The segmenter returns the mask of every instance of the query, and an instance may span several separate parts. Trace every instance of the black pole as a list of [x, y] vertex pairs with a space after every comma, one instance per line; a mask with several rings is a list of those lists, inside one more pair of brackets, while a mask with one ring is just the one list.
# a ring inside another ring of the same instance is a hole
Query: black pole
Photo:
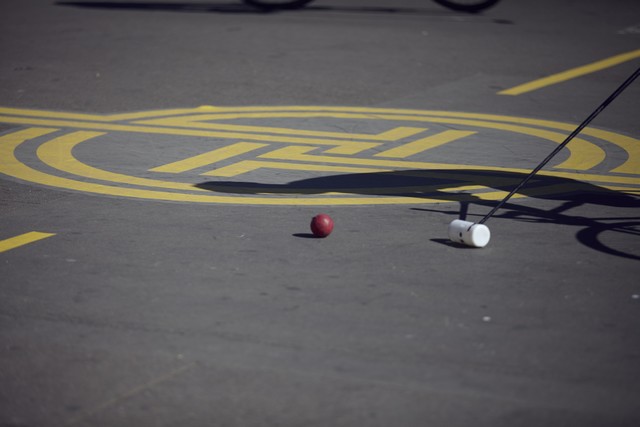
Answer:
[[477, 224], [483, 224], [492, 216], [539, 171], [560, 151], [576, 136], [598, 115], [619, 95], [640, 75], [640, 68], [639, 68], [614, 92], [585, 120], [558, 146], [535, 168], [502, 200], [486, 215]]

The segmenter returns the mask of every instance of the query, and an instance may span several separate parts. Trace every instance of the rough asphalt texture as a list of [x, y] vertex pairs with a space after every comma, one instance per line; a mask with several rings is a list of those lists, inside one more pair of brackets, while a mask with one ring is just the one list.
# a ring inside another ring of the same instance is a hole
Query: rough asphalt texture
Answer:
[[[536, 197], [515, 200], [487, 224], [493, 233], [490, 245], [480, 251], [449, 244], [445, 226], [461, 212], [459, 203], [347, 207], [199, 205], [108, 197], [47, 187], [0, 175], [0, 241], [33, 230], [52, 232], [57, 236], [0, 254], [0, 426], [81, 426], [640, 426], [640, 242], [637, 198], [622, 204], [591, 198], [584, 203]], [[584, 1], [506, 0], [481, 15], [458, 14], [425, 0], [320, 0], [301, 11], [261, 14], [238, 3], [219, 1], [105, 1], [3, 0], [0, 5], [0, 107], [106, 114], [199, 106], [314, 105], [405, 108], [497, 114], [579, 123], [640, 64], [635, 60], [519, 96], [497, 96], [499, 90], [639, 48], [640, 2], [629, 0]], [[598, 118], [593, 126], [639, 138], [640, 84], [633, 85]], [[472, 164], [491, 158], [504, 167], [513, 158], [532, 167], [549, 151], [510, 144], [498, 142], [479, 159], [454, 157], [451, 162]], [[335, 218], [335, 231], [326, 239], [309, 239], [309, 220], [321, 210]], [[470, 204], [467, 218], [477, 220], [491, 204]], [[2, 133], [20, 128], [16, 125], [0, 124]]]

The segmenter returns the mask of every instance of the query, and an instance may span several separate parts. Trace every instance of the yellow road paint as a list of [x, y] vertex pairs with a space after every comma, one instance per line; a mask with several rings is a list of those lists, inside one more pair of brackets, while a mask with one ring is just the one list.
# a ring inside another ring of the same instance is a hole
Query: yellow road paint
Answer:
[[242, 142], [233, 144], [185, 159], [151, 169], [149, 170], [156, 172], [181, 173], [208, 165], [237, 156], [268, 146], [268, 144]]
[[46, 164], [59, 170], [71, 173], [75, 175], [92, 179], [125, 184], [188, 191], [207, 191], [196, 188], [191, 184], [176, 182], [156, 180], [115, 173], [97, 168], [78, 161], [72, 154], [72, 149], [80, 143], [99, 136], [104, 135], [104, 133], [99, 132], [77, 131], [51, 140], [40, 145], [37, 150], [38, 157]]
[[[431, 116], [423, 112], [414, 115], [414, 110], [406, 110], [409, 114], [399, 114], [402, 110], [383, 110], [377, 114], [370, 114], [371, 109], [354, 109], [352, 113], [344, 113], [342, 109], [334, 108], [322, 109], [318, 111], [310, 112], [297, 109], [290, 111], [257, 113], [253, 112], [232, 114], [220, 114], [219, 118], [230, 119], [285, 118], [297, 118], [301, 119], [316, 118], [350, 119], [355, 120], [389, 120], [449, 124], [494, 129], [534, 136], [561, 144], [567, 135], [547, 130], [509, 124], [517, 122], [516, 118], [501, 116], [464, 113], [451, 113], [447, 116], [442, 113], [435, 112]], [[571, 154], [567, 161], [556, 166], [557, 168], [585, 170], [593, 168], [603, 161], [606, 156], [604, 150], [592, 143], [581, 138], [574, 138], [566, 148]], [[341, 143], [333, 143], [337, 146], [331, 149], [331, 154], [339, 154], [352, 155], [381, 144], [341, 141]], [[330, 145], [327, 139], [282, 137], [276, 138], [269, 136], [266, 141], [297, 144]], [[251, 140], [257, 139], [244, 132], [241, 138]], [[230, 139], [234, 134], [227, 134]], [[266, 140], [264, 136], [260, 140]]]
[[[486, 166], [420, 162], [357, 158], [358, 159], [305, 154], [313, 149], [312, 147], [290, 146], [262, 154], [258, 157], [276, 160], [288, 160], [308, 162], [319, 162], [333, 164], [346, 164], [393, 169], [440, 170], [449, 170], [453, 171], [462, 169], [471, 171], [475, 170], [482, 171], [510, 172], [521, 174], [528, 174], [530, 169], [496, 167]], [[578, 180], [585, 180], [597, 182], [609, 182], [629, 184], [640, 184], [640, 178], [632, 177], [602, 175], [553, 171], [539, 171], [538, 175], [554, 176]]]
[[[167, 127], [176, 127], [192, 129], [215, 130], [233, 132], [250, 132], [262, 134], [289, 135], [322, 138], [334, 138], [348, 140], [393, 141], [412, 136], [425, 131], [425, 128], [399, 127], [377, 134], [366, 134], [299, 129], [249, 125], [238, 125], [219, 123], [212, 123], [208, 121], [231, 120], [246, 118], [257, 118], [256, 114], [246, 115], [212, 114], [185, 116], [137, 121], [133, 123], [143, 125], [155, 125]], [[282, 118], [289, 118], [291, 114], [279, 115]], [[307, 118], [311, 118], [308, 113], [303, 113]]]
[[[178, 193], [117, 187], [83, 182], [59, 177], [35, 170], [18, 161], [15, 157], [14, 151], [27, 134], [39, 135], [51, 129], [30, 129], [26, 131], [18, 131], [24, 135], [18, 137], [13, 134], [0, 137], [0, 158], [8, 160], [0, 163], [0, 172], [31, 182], [56, 187], [99, 194], [155, 200], [176, 201], [198, 203], [221, 203], [267, 205], [278, 205], [289, 204], [313, 206], [332, 205], [361, 205], [376, 204], [380, 205], [395, 204], [420, 204], [456, 200], [472, 200], [476, 197], [472, 194], [443, 194], [439, 198], [429, 197], [348, 197], [321, 197], [317, 198], [293, 197], [246, 197], [200, 194]], [[599, 180], [604, 180], [627, 184], [640, 185], [640, 179], [634, 179], [622, 177], [605, 177], [598, 175], [592, 176], [581, 174], [539, 172], [543, 175], [560, 176], [574, 179]], [[468, 169], [489, 170], [527, 174], [529, 170], [517, 169], [474, 167], [464, 167]], [[456, 165], [445, 165], [431, 164], [438, 167], [456, 170]], [[426, 195], [429, 188], [423, 188]]]
[[0, 168], [0, 172], [26, 181], [49, 186], [97, 194], [155, 200], [197, 203], [216, 203], [262, 205], [291, 205], [324, 206], [328, 204], [337, 205], [356, 205], [377, 204], [381, 205], [400, 204], [417, 204], [442, 202], [442, 199], [424, 198], [388, 197], [384, 198], [350, 197], [305, 198], [301, 197], [277, 197], [271, 198], [255, 197], [222, 196], [214, 194], [200, 194], [180, 193], [119, 187], [83, 182], [48, 174], [34, 169], [17, 160], [14, 153], [16, 148], [23, 142], [27, 140], [26, 135], [41, 136], [54, 130], [37, 128], [21, 131], [0, 137]]
[[449, 130], [411, 142], [402, 145], [379, 153], [374, 156], [378, 157], [401, 158], [405, 158], [422, 152], [451, 142], [477, 133], [473, 131], [463, 131]]
[[5, 123], [40, 126], [56, 126], [60, 127], [104, 131], [131, 132], [138, 133], [172, 135], [203, 137], [226, 139], [237, 139], [255, 141], [278, 143], [307, 144], [337, 146], [341, 146], [340, 154], [355, 154], [365, 150], [379, 146], [379, 142], [360, 142], [313, 138], [305, 138], [230, 132], [164, 128], [160, 127], [85, 122], [69, 120], [52, 120], [27, 117], [0, 116], [0, 122]]
[[50, 233], [38, 232], [34, 231], [0, 241], [0, 253], [8, 251], [49, 237], [55, 236], [55, 233]]
[[[44, 128], [30, 128], [11, 133], [0, 137], [0, 140], [4, 142], [8, 146], [16, 146], [26, 141], [50, 134], [55, 132], [60, 129]], [[4, 157], [0, 156], [0, 159], [4, 161], [9, 160], [9, 157]]]
[[627, 160], [619, 166], [610, 171], [616, 173], [636, 174], [640, 175], [640, 140], [611, 132], [597, 129], [592, 129], [588, 128], [582, 131], [583, 133], [603, 139], [612, 142], [624, 150], [628, 156]]
[[111, 122], [129, 120], [141, 119], [153, 117], [172, 116], [184, 114], [189, 114], [207, 112], [219, 109], [211, 106], [201, 106], [201, 107], [185, 109], [172, 109], [119, 114], [105, 115], [61, 112], [29, 109], [21, 109], [0, 107], [0, 114], [45, 118], [61, 119], [80, 120], [103, 122]]
[[[35, 125], [40, 126], [55, 126], [106, 131], [115, 131], [204, 137], [247, 140], [251, 141], [336, 146], [332, 153], [337, 154], [353, 155], [368, 149], [377, 147], [381, 143], [337, 140], [314, 138], [307, 138], [215, 131], [123, 125], [69, 121], [63, 120], [46, 120], [29, 117], [0, 116], [0, 122]], [[264, 114], [271, 117], [285, 117], [289, 116], [302, 117], [352, 118], [370, 120], [376, 118], [380, 120], [403, 120], [461, 125], [495, 129], [534, 136], [560, 143], [565, 139], [565, 135], [550, 131], [498, 122], [452, 118], [448, 117], [431, 117], [408, 115], [365, 114], [325, 113], [317, 113], [295, 112], [290, 114], [282, 113]], [[594, 167], [604, 160], [606, 156], [603, 150], [596, 145], [581, 138], [575, 138], [565, 147], [571, 154], [568, 160], [560, 165], [555, 166], [558, 168], [586, 170]], [[499, 120], [500, 116], [492, 116], [494, 120]], [[255, 116], [250, 112], [247, 116]]]
[[640, 58], [640, 49], [607, 58], [593, 63], [578, 67], [543, 78], [539, 79], [498, 92], [501, 95], [519, 95], [546, 87], [589, 74], [635, 59]]
[[[230, 108], [201, 106], [197, 108], [101, 116], [0, 108], [0, 122], [46, 126], [27, 129], [0, 136], [0, 172], [16, 178], [53, 187], [114, 196], [197, 203], [221, 203], [275, 205], [291, 204], [306, 205], [418, 204], [457, 200], [499, 200], [505, 193], [497, 189], [510, 185], [518, 176], [483, 177], [482, 186], [478, 186], [478, 176], [464, 171], [530, 173], [527, 169], [403, 160], [425, 151], [477, 133], [477, 129], [488, 129], [529, 136], [521, 142], [536, 143], [540, 140], [559, 144], [575, 126], [558, 122], [484, 114], [411, 110], [334, 107], [254, 107]], [[225, 147], [153, 168], [151, 172], [183, 173], [224, 161], [222, 167], [206, 172], [207, 176], [230, 177], [264, 168], [309, 172], [346, 173], [374, 173], [386, 172], [424, 177], [428, 183], [430, 177], [443, 178], [447, 183], [410, 187], [319, 189], [295, 188], [295, 184], [251, 187], [250, 182], [245, 192], [234, 186], [233, 193], [215, 192], [215, 186], [200, 188], [192, 183], [157, 180], [116, 173], [85, 164], [74, 157], [73, 150], [81, 143], [108, 143], [105, 133], [124, 132], [191, 137], [203, 137], [227, 141]], [[598, 145], [587, 139], [575, 138], [569, 146], [567, 159], [539, 175], [599, 183], [603, 187], [635, 194], [640, 183], [640, 140], [588, 127], [582, 134], [601, 140]], [[221, 123], [222, 120], [267, 119], [300, 119], [300, 123], [313, 123], [309, 119], [338, 119], [334, 128], [350, 128], [355, 126], [341, 120], [367, 120], [393, 123], [387, 130], [376, 134], [358, 134]], [[461, 127], [411, 141], [379, 153], [361, 157], [349, 157], [385, 143], [413, 137], [428, 130], [424, 123]], [[612, 144], [628, 153], [627, 159], [620, 157], [620, 164], [611, 166], [613, 174], [588, 173], [605, 159], [606, 144]], [[79, 178], [65, 178], [25, 164], [18, 157], [27, 159], [31, 149], [42, 163]], [[273, 149], [249, 160], [246, 155], [274, 143]], [[540, 186], [525, 193], [551, 194], [553, 186]], [[62, 129], [66, 133], [43, 142], [34, 140]], [[227, 161], [237, 156], [239, 161], [231, 164]], [[413, 127], [392, 125], [399, 124], [417, 124]], [[137, 120], [134, 124], [120, 121]]]
[[319, 172], [355, 173], [362, 173], [383, 172], [388, 170], [381, 169], [335, 166], [309, 164], [307, 163], [292, 163], [264, 161], [244, 160], [200, 175], [208, 176], [229, 177], [235, 176], [252, 171], [264, 168], [268, 168], [286, 170], [310, 171]]

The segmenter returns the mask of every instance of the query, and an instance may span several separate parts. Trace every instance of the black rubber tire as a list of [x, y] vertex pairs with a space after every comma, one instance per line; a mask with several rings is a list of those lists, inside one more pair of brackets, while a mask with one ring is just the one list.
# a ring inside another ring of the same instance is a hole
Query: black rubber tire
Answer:
[[305, 6], [314, 0], [295, 0], [285, 1], [278, 3], [273, 3], [266, 0], [244, 0], [245, 3], [258, 8], [269, 10], [277, 10], [296, 9], [301, 8]]
[[491, 7], [500, 1], [498, 0], [479, 0], [474, 2], [470, 2], [451, 0], [433, 0], [437, 3], [452, 10], [472, 13], [476, 13], [482, 11]]

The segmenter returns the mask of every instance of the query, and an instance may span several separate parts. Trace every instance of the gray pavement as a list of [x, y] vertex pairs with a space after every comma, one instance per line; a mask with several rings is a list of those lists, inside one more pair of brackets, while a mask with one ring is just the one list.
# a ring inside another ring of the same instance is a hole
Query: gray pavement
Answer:
[[[0, 426], [541, 426], [635, 426], [640, 424], [640, 214], [639, 82], [634, 83], [516, 198], [487, 223], [493, 235], [487, 248], [473, 249], [449, 243], [446, 224], [460, 216], [476, 222], [640, 65], [640, 3], [630, 0], [589, 1], [505, 0], [478, 16], [455, 13], [426, 0], [318, 0], [304, 10], [266, 13], [226, 1], [102, 1], [4, 0], [0, 5], [0, 225], [0, 375]], [[608, 64], [516, 96], [498, 92], [606, 59]], [[332, 215], [336, 229], [321, 240], [309, 235], [310, 218], [321, 211]], [[32, 232], [49, 233], [20, 246], [15, 238]]]

